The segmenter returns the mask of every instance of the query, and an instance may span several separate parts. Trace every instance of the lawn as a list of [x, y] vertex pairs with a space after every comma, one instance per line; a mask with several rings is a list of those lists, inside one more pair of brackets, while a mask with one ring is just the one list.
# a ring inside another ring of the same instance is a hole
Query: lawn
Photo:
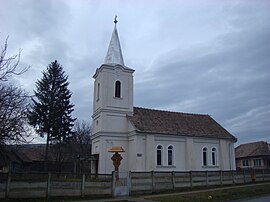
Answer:
[[270, 194], [270, 184], [267, 184], [263, 185], [256, 185], [248, 187], [242, 187], [225, 189], [221, 190], [209, 191], [205, 191], [197, 193], [183, 194], [167, 196], [155, 197], [148, 198], [151, 200], [159, 201], [164, 202], [180, 202], [178, 201], [185, 202], [213, 202], [228, 201], [232, 200], [248, 198], [252, 197], [266, 194]]

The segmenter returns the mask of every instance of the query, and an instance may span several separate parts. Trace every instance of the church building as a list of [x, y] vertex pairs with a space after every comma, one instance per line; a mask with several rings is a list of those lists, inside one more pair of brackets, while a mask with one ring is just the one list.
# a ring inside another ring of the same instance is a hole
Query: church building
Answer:
[[135, 70], [125, 65], [122, 53], [115, 19], [115, 25], [104, 63], [97, 69], [93, 77], [94, 81], [93, 107], [92, 124], [92, 154], [95, 158], [92, 167], [92, 172], [103, 174], [109, 174], [114, 170], [111, 158], [113, 153], [108, 152], [112, 146], [120, 146], [126, 151], [121, 154], [123, 159], [119, 168], [120, 171], [182, 171], [231, 170], [235, 170], [235, 162], [234, 143], [238, 140], [212, 118], [208, 115], [173, 112], [161, 110], [134, 107], [133, 102], [133, 74]]

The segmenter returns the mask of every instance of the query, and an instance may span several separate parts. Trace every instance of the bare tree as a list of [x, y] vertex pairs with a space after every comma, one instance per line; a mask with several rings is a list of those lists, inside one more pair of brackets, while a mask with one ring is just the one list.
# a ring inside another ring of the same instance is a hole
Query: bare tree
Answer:
[[1, 46], [0, 59], [0, 146], [5, 144], [10, 143], [26, 142], [26, 138], [29, 137], [27, 122], [28, 98], [27, 93], [19, 87], [14, 86], [8, 82], [9, 78], [13, 75], [20, 75], [27, 71], [30, 67], [26, 67], [19, 71], [17, 69], [20, 59], [21, 54], [21, 50], [19, 50], [19, 53], [14, 55], [10, 57], [6, 56], [8, 47], [8, 36], [5, 41], [4, 46]]
[[84, 172], [89, 172], [90, 166], [89, 158], [91, 153], [91, 136], [90, 138], [91, 131], [91, 127], [90, 123], [83, 121], [76, 121], [74, 126], [73, 128], [74, 134], [69, 145], [70, 145], [70, 150], [74, 159], [75, 165], [74, 169], [74, 173], [80, 174]]
[[87, 172], [90, 168], [89, 162], [87, 162], [88, 157], [90, 156], [91, 142], [90, 136], [91, 132], [91, 125], [88, 123], [84, 121], [75, 121], [75, 123], [73, 129], [73, 136], [68, 140], [67, 144], [58, 144], [50, 145], [50, 152], [49, 156], [56, 164], [56, 170], [57, 172], [61, 172], [63, 170], [63, 166], [67, 163], [73, 162], [75, 164], [73, 168], [74, 173], [80, 174], [83, 172]]
[[26, 141], [26, 138], [29, 137], [27, 123], [28, 97], [26, 93], [21, 89], [10, 84], [5, 84], [7, 83], [0, 82], [0, 146], [7, 143], [22, 142]]
[[90, 145], [91, 143], [90, 135], [91, 133], [91, 125], [88, 123], [84, 121], [76, 121], [73, 129], [74, 131], [73, 141], [77, 144], [84, 145]]
[[13, 75], [20, 75], [27, 71], [30, 67], [31, 66], [25, 67], [21, 70], [18, 71], [17, 68], [20, 61], [21, 51], [21, 49], [20, 49], [18, 54], [13, 55], [9, 57], [6, 56], [7, 52], [8, 44], [8, 38], [10, 37], [7, 37], [5, 41], [4, 46], [1, 46], [0, 59], [0, 81], [6, 81]]

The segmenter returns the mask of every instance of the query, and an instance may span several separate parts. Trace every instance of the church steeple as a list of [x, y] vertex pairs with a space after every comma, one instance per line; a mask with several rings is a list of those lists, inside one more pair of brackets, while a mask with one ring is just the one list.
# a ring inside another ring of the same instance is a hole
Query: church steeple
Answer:
[[110, 42], [107, 53], [105, 59], [104, 64], [118, 64], [123, 66], [124, 68], [124, 62], [121, 49], [120, 42], [118, 35], [116, 24], [117, 24], [117, 16], [115, 16], [115, 20], [114, 21], [115, 25]]

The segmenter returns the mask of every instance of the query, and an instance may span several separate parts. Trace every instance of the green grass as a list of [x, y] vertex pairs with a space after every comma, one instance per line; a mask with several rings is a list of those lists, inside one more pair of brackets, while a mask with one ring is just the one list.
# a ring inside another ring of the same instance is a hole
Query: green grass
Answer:
[[180, 202], [178, 201], [185, 202], [214, 202], [227, 201], [252, 197], [266, 194], [270, 194], [270, 184], [266, 184], [264, 185], [256, 185], [249, 187], [242, 187], [225, 189], [221, 190], [209, 191], [202, 191], [204, 192], [186, 194], [176, 195], [167, 196], [155, 197], [154, 196], [148, 199], [163, 202]]

